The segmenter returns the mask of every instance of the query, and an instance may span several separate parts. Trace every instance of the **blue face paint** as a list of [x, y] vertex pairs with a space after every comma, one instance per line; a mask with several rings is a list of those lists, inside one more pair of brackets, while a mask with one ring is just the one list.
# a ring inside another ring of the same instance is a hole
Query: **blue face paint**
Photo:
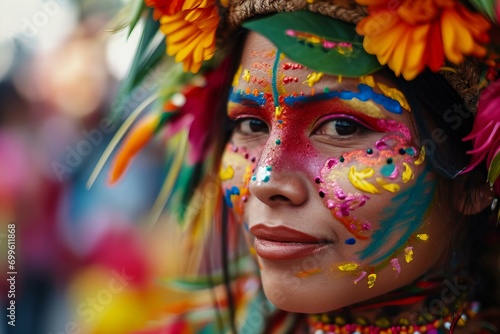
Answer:
[[399, 102], [382, 94], [376, 93], [370, 86], [363, 84], [358, 85], [359, 92], [345, 91], [325, 91], [324, 93], [305, 96], [289, 96], [284, 98], [285, 103], [292, 106], [295, 103], [299, 103], [329, 100], [334, 98], [338, 98], [342, 100], [351, 100], [355, 98], [364, 102], [371, 100], [382, 106], [389, 111], [396, 114], [402, 114], [402, 108]]
[[[371, 257], [388, 243], [391, 236], [398, 232], [398, 240], [389, 250], [372, 260], [374, 264], [381, 262], [393, 255], [393, 253], [405, 245], [409, 239], [421, 226], [426, 212], [429, 208], [432, 201], [436, 183], [434, 179], [426, 180], [429, 170], [425, 169], [416, 182], [414, 186], [402, 192], [392, 199], [393, 208], [387, 208], [382, 212], [389, 215], [380, 222], [380, 229], [376, 230], [372, 235], [373, 240], [368, 247], [358, 253], [361, 260]], [[399, 235], [398, 231], [403, 233]]]
[[345, 244], [350, 245], [354, 245], [356, 243], [356, 239], [352, 238], [347, 239], [345, 240]]
[[265, 106], [266, 102], [266, 100], [263, 93], [262, 92], [256, 96], [252, 94], [247, 94], [240, 90], [236, 91], [236, 93], [233, 89], [229, 97], [229, 101], [241, 105], [253, 107], [260, 107]]
[[229, 188], [225, 189], [225, 195], [224, 197], [225, 201], [229, 208], [233, 208], [233, 204], [231, 200], [231, 195], [240, 195], [240, 191], [238, 187], [234, 186], [230, 189]]
[[277, 107], [279, 106], [279, 93], [277, 87], [277, 77], [279, 61], [281, 56], [281, 51], [277, 50], [276, 53], [275, 60], [273, 64], [272, 75], [272, 90], [273, 94], [274, 106]]

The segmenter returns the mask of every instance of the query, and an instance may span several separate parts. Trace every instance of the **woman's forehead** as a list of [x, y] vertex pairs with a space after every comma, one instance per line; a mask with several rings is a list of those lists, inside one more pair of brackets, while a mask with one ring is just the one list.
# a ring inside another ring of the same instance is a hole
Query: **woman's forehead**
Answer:
[[403, 94], [398, 88], [394, 80], [381, 73], [354, 78], [341, 77], [317, 72], [290, 59], [265, 37], [254, 32], [250, 32], [244, 47], [239, 69], [233, 82], [234, 91], [238, 96], [243, 95], [260, 98], [265, 103], [269, 103], [274, 106], [291, 104], [289, 100], [294, 99], [301, 103], [314, 102], [330, 98], [337, 98], [347, 103], [356, 109], [363, 110], [372, 115], [377, 114], [385, 114], [376, 118], [400, 118], [400, 116], [408, 120], [405, 114], [410, 108]]
[[249, 32], [245, 43], [238, 73], [242, 79], [235, 81], [235, 88], [242, 88], [261, 91], [269, 85], [274, 84], [281, 94], [292, 93], [301, 93], [305, 94], [322, 92], [326, 89], [330, 90], [353, 90], [357, 89], [360, 83], [366, 83], [365, 80], [372, 80], [394, 89], [398, 89], [396, 81], [385, 74], [379, 72], [368, 76], [362, 77], [351, 78], [325, 74], [313, 70], [288, 58], [285, 54], [281, 53], [272, 42], [265, 37], [255, 32]]

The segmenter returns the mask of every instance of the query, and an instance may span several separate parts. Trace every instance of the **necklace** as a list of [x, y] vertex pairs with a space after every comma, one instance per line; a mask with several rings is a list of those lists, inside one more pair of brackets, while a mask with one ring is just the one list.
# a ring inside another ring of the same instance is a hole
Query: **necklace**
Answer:
[[[314, 334], [425, 334], [446, 334], [457, 328], [465, 326], [467, 319], [473, 317], [478, 311], [478, 303], [473, 302], [468, 304], [461, 315], [457, 314], [449, 314], [439, 319], [432, 319], [426, 316], [413, 323], [409, 320], [405, 318], [401, 318], [397, 321], [397, 325], [392, 325], [390, 321], [387, 317], [383, 317], [376, 320], [374, 325], [369, 325], [367, 321], [363, 318], [356, 318], [353, 323], [348, 323], [344, 317], [325, 314], [308, 315], [308, 321], [309, 327]], [[425, 318], [429, 319], [426, 322]]]

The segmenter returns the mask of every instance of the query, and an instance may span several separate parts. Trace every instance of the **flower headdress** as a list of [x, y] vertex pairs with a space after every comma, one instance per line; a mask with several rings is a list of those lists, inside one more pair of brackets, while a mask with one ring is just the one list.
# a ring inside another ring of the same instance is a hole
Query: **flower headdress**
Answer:
[[[335, 0], [277, 0], [271, 1], [249, 0], [138, 0], [132, 13], [130, 28], [134, 28], [141, 16], [147, 15], [146, 25], [129, 79], [122, 90], [122, 95], [129, 93], [144, 77], [144, 68], [150, 69], [165, 59], [173, 59], [176, 64], [182, 64], [183, 74], [178, 71], [170, 76], [160, 87], [158, 111], [133, 129], [115, 160], [111, 181], [117, 180], [133, 156], [163, 126], [167, 126], [169, 135], [188, 132], [189, 143], [184, 156], [176, 166], [177, 173], [170, 173], [170, 186], [166, 193], [172, 194], [179, 191], [186, 207], [192, 197], [186, 189], [194, 189], [197, 182], [187, 183], [196, 172], [209, 170], [205, 164], [210, 140], [206, 135], [218, 125], [209, 121], [214, 108], [207, 108], [207, 103], [196, 103], [200, 98], [193, 87], [198, 85], [198, 93], [208, 84], [212, 94], [222, 94], [224, 83], [220, 80], [206, 80], [207, 73], [221, 73], [220, 59], [213, 59], [214, 55], [223, 55], [222, 47], [234, 38], [234, 32], [242, 25], [263, 34], [277, 45], [292, 59], [318, 71], [330, 74], [355, 77], [370, 73], [386, 65], [398, 76], [411, 80], [425, 69], [441, 73], [462, 97], [468, 108], [476, 115], [472, 133], [463, 140], [472, 140], [474, 148], [470, 152], [473, 161], [463, 170], [467, 172], [485, 160], [489, 171], [487, 180], [500, 194], [500, 113], [499, 108], [500, 86], [496, 80], [500, 61], [497, 20], [500, 9], [500, 2], [492, 1], [425, 0], [420, 1], [360, 0], [339, 1]], [[203, 125], [211, 124], [211, 128], [202, 129], [199, 120], [203, 114]], [[191, 170], [183, 177], [180, 171]], [[317, 13], [313, 21], [307, 16]], [[181, 177], [174, 186], [176, 176]]]

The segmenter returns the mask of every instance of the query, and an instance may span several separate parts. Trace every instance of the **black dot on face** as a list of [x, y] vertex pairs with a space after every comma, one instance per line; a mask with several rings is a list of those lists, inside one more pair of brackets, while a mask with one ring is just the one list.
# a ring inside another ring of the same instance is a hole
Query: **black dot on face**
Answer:
[[323, 198], [325, 197], [325, 193], [323, 191], [319, 191], [319, 195], [322, 199]]
[[387, 164], [392, 164], [393, 160], [392, 158], [389, 158], [386, 160]]
[[404, 155], [406, 152], [404, 148], [400, 148], [402, 149], [399, 149], [399, 153], [402, 155]]
[[251, 162], [255, 162], [256, 160], [255, 156], [254, 158], [253, 156], [251, 159]]
[[342, 164], [345, 160], [345, 159], [342, 155], [339, 160]]
[[366, 151], [366, 153], [370, 155], [373, 154], [373, 150], [370, 148], [369, 147]]
[[317, 178], [316, 176], [315, 181], [317, 184], [321, 183], [321, 180], [318, 176]]

